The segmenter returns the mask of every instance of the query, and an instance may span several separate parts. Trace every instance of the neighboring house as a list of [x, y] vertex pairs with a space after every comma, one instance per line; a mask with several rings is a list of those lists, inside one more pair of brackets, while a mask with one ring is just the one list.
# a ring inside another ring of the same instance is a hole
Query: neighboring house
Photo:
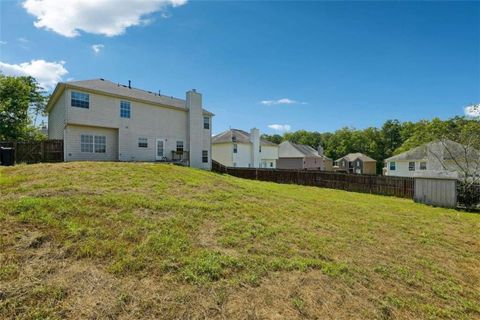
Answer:
[[223, 132], [217, 135], [212, 138], [212, 159], [228, 167], [241, 167], [264, 168], [276, 168], [278, 157], [278, 145], [260, 137], [259, 129], [253, 128], [248, 134], [245, 130], [231, 129]]
[[102, 79], [58, 83], [46, 107], [48, 115], [48, 135], [50, 139], [64, 139], [64, 161], [90, 160], [95, 161], [180, 161], [193, 167], [211, 169], [211, 127], [213, 114], [202, 108], [202, 95], [194, 90], [188, 91], [185, 100], [166, 96], [138, 89], [128, 86], [115, 83]]
[[334, 170], [339, 172], [343, 172], [359, 174], [367, 174], [372, 175], [376, 174], [376, 161], [370, 157], [361, 153], [350, 153], [343, 157], [338, 159], [334, 163]]
[[279, 146], [279, 158], [277, 168], [282, 169], [306, 169], [315, 170], [332, 171], [332, 161], [333, 160], [323, 155], [323, 149], [320, 145], [318, 151], [307, 145], [296, 144], [289, 141], [284, 141]]
[[469, 160], [470, 168], [478, 170], [480, 156], [480, 152], [471, 148], [468, 148], [461, 144], [450, 140], [444, 140], [442, 141], [434, 141], [412, 149], [389, 158], [385, 159], [384, 175], [409, 177], [420, 176], [457, 177], [463, 173], [459, 172], [459, 165], [465, 168], [469, 167], [465, 163], [465, 159]]

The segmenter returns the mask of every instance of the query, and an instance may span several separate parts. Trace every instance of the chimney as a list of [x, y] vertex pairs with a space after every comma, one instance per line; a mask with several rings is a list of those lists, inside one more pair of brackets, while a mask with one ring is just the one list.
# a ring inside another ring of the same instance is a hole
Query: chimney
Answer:
[[128, 80], [128, 88], [132, 89], [131, 88], [131, 80]]
[[252, 163], [252, 167], [257, 168], [261, 167], [260, 166], [260, 133], [259, 129], [253, 127], [250, 131], [250, 141], [252, 144], [252, 157], [251, 161]]
[[210, 160], [207, 164], [202, 162], [202, 151], [208, 151], [208, 159], [211, 160], [211, 151], [209, 145], [203, 145], [203, 139], [206, 133], [204, 129], [203, 122], [202, 95], [194, 90], [191, 90], [186, 93], [186, 107], [188, 110], [188, 140], [190, 163], [190, 167], [201, 168], [210, 168]]
[[324, 149], [321, 144], [322, 143], [319, 143], [318, 148], [318, 154], [319, 156], [323, 156], [324, 154]]

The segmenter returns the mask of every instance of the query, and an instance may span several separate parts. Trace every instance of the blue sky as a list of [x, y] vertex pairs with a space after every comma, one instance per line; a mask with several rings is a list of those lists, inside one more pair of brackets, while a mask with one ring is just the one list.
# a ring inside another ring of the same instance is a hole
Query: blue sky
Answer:
[[180, 97], [190, 88], [195, 88], [204, 94], [204, 106], [216, 114], [213, 127], [215, 134], [229, 127], [247, 129], [256, 126], [266, 133], [276, 133], [276, 129], [331, 131], [347, 126], [362, 128], [381, 125], [386, 119], [415, 120], [437, 117], [446, 118], [463, 114], [465, 105], [480, 102], [480, 2], [268, 2], [157, 0], [120, 1], [116, 0], [76, 0], [70, 11], [64, 14], [54, 0], [2, 1], [0, 21], [0, 69], [5, 73], [26, 73], [35, 75], [48, 85], [60, 80], [102, 78], [125, 83], [130, 79], [135, 87]]

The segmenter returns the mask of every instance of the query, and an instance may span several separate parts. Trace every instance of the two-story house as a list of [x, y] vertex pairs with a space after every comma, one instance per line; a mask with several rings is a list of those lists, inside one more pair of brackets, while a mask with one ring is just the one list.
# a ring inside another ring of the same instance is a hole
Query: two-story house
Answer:
[[48, 135], [50, 139], [64, 139], [64, 161], [86, 160], [91, 161], [178, 161], [193, 167], [211, 169], [211, 130], [213, 114], [202, 107], [202, 95], [194, 90], [188, 91], [184, 100], [134, 88], [130, 85], [124, 85], [101, 79], [90, 80], [59, 83], [52, 94], [46, 108], [48, 115]]
[[389, 158], [385, 159], [384, 175], [392, 176], [413, 177], [429, 176], [438, 177], [458, 177], [467, 172], [474, 174], [480, 172], [480, 152], [473, 148], [450, 140], [439, 140], [430, 142], [396, 155]]
[[223, 132], [217, 135], [212, 138], [212, 159], [228, 167], [240, 167], [263, 168], [276, 168], [278, 157], [278, 145], [261, 138], [259, 129], [253, 128], [249, 133], [245, 131], [237, 129], [231, 129]]
[[334, 163], [334, 170], [338, 172], [342, 172], [360, 174], [367, 174], [372, 175], [376, 174], [376, 160], [364, 154], [360, 153], [350, 153], [341, 158], [337, 159]]

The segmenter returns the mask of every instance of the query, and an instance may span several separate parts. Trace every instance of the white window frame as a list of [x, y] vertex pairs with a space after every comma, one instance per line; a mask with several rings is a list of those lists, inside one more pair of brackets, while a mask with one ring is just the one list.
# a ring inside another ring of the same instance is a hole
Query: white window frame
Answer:
[[396, 163], [397, 162], [393, 161], [389, 163], [389, 170], [392, 171], [396, 171]]
[[[83, 153], [93, 153], [94, 151], [94, 135], [88, 134], [81, 134], [80, 140], [81, 146], [80, 151]], [[91, 141], [84, 141], [88, 138]]]
[[233, 145], [233, 153], [238, 153], [238, 145], [239, 144], [235, 143]]
[[203, 125], [204, 129], [210, 129], [210, 117], [208, 116], [203, 116]]
[[[176, 152], [184, 152], [184, 141], [182, 140], [177, 140], [176, 143]], [[181, 143], [181, 147], [180, 145]]]
[[[415, 163], [414, 161], [409, 161], [408, 168], [409, 171], [415, 171], [416, 168]], [[413, 169], [411, 165], [413, 164]]]
[[131, 117], [131, 103], [130, 101], [122, 100], [120, 102], [120, 116], [121, 118], [130, 119]]
[[[80, 152], [85, 153], [106, 153], [107, 145], [107, 137], [104, 135], [82, 134], [80, 136]], [[86, 141], [84, 140], [88, 138], [91, 141]], [[103, 142], [102, 142], [98, 140], [103, 140]], [[100, 147], [104, 147], [101, 150]]]
[[202, 150], [202, 163], [208, 163], [209, 158], [208, 154], [208, 150]]
[[148, 138], [144, 137], [139, 137], [138, 140], [138, 144], [137, 144], [139, 148], [148, 148]]
[[[94, 153], [106, 153], [107, 144], [107, 140], [106, 136], [100, 135], [95, 135], [94, 138]], [[104, 141], [99, 141], [99, 140], [103, 140]]]
[[[427, 170], [427, 163], [426, 161], [422, 161], [421, 163], [420, 161], [419, 169], [422, 170]], [[424, 163], [424, 167], [422, 166]]]
[[[76, 91], [71, 91], [71, 96], [70, 103], [71, 107], [76, 107], [85, 109], [89, 109], [89, 96], [91, 96], [87, 93], [80, 92]], [[78, 96], [74, 98], [74, 95], [80, 95]], [[83, 99], [79, 96], [83, 96], [84, 99]], [[74, 103], [74, 99], [76, 102], [78, 103]]]

